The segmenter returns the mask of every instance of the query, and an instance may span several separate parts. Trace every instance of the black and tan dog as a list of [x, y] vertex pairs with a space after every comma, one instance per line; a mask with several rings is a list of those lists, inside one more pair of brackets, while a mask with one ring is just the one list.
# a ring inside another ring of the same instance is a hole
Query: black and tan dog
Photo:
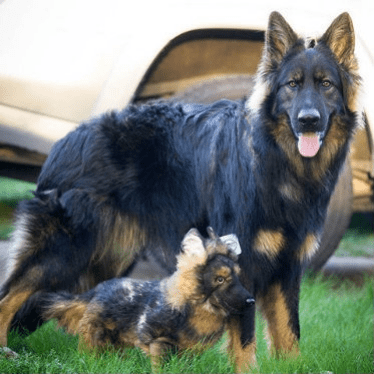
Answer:
[[169, 277], [161, 281], [144, 281], [119, 278], [106, 281], [84, 294], [74, 295], [65, 292], [59, 293], [50, 293], [41, 296], [45, 319], [57, 318], [59, 325], [65, 327], [68, 332], [79, 334], [81, 349], [137, 346], [151, 356], [154, 364], [159, 363], [158, 359], [166, 349], [174, 348], [178, 350], [198, 348], [205, 348], [215, 343], [226, 329], [229, 316], [233, 314], [240, 314], [255, 301], [239, 281], [240, 270], [237, 261], [240, 250], [239, 244], [233, 235], [220, 238], [215, 235], [212, 229], [208, 228], [210, 239], [203, 239], [196, 229], [191, 229], [182, 241], [181, 253], [177, 256], [177, 270]]
[[[239, 259], [242, 283], [255, 298], [268, 323], [272, 351], [297, 352], [300, 333], [298, 308], [300, 280], [305, 264], [318, 248], [330, 197], [346, 158], [351, 140], [359, 122], [357, 95], [360, 83], [354, 51], [354, 32], [350, 16], [345, 12], [337, 18], [320, 38], [305, 39], [298, 36], [278, 12], [270, 15], [263, 54], [253, 93], [247, 103], [223, 100], [209, 105], [196, 105], [165, 102], [129, 106], [122, 111], [105, 114], [82, 125], [55, 144], [41, 172], [34, 198], [20, 207], [11, 251], [15, 259], [0, 294], [0, 345], [7, 345], [7, 333], [18, 310], [35, 292], [64, 290], [71, 292], [82, 292], [107, 279], [124, 275], [144, 249], [150, 250], [170, 271], [174, 271], [180, 242], [189, 229], [195, 227], [206, 237], [205, 228], [211, 225], [220, 236], [235, 232], [244, 251]], [[255, 361], [255, 308], [251, 307], [239, 316], [230, 317], [228, 335], [238, 370], [246, 370]], [[24, 320], [21, 312], [16, 318]]]

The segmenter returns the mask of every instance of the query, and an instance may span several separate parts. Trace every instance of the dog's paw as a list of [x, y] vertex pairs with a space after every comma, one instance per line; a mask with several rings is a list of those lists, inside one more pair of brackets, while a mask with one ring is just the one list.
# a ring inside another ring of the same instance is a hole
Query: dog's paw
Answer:
[[14, 359], [19, 357], [19, 355], [15, 352], [10, 349], [11, 348], [5, 347], [0, 347], [0, 356], [3, 356], [8, 359]]

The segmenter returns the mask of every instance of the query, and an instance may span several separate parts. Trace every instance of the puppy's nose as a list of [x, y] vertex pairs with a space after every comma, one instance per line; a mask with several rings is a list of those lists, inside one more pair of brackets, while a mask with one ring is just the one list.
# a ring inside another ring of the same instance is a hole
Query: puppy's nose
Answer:
[[251, 298], [247, 298], [249, 299], [246, 299], [246, 304], [247, 302], [248, 306], [250, 306], [254, 304], [255, 304], [255, 299]]

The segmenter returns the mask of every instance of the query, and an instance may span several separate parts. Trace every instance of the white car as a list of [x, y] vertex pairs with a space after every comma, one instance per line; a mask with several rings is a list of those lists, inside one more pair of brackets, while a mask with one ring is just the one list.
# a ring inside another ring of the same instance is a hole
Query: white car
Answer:
[[54, 142], [88, 118], [107, 110], [120, 108], [131, 102], [137, 102], [160, 97], [176, 97], [184, 100], [207, 102], [221, 98], [240, 99], [249, 93], [261, 54], [268, 15], [273, 10], [280, 11], [296, 31], [311, 35], [319, 35], [341, 11], [348, 10], [352, 16], [356, 32], [356, 49], [365, 85], [364, 105], [365, 123], [352, 145], [351, 159], [340, 179], [331, 203], [321, 247], [311, 265], [316, 269], [322, 266], [336, 247], [349, 223], [352, 211], [374, 212], [374, 153], [373, 148], [374, 120], [374, 106], [366, 104], [374, 101], [374, 44], [369, 30], [370, 14], [374, 15], [371, 0], [357, 2], [343, 1], [297, 3], [287, 0], [280, 6], [274, 1], [252, 2], [248, 0], [150, 1], [127, 2], [119, 0], [98, 1], [94, 0], [0, 0], [0, 175], [35, 181], [40, 169]]

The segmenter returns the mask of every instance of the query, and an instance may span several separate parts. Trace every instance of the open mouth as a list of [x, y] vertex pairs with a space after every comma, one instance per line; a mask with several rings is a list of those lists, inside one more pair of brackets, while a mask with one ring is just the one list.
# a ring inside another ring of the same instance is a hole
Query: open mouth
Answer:
[[309, 132], [305, 133], [301, 133], [297, 134], [298, 142], [297, 144], [298, 150], [301, 155], [301, 156], [310, 158], [315, 156], [318, 152], [322, 144], [322, 134], [318, 132]]

